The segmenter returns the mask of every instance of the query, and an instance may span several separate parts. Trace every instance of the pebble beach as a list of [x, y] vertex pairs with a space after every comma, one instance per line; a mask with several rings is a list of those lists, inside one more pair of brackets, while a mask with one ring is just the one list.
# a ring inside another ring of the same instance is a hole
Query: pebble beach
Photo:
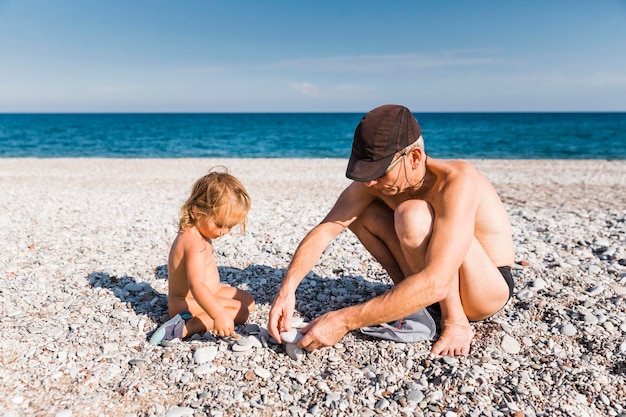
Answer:
[[[469, 355], [460, 358], [430, 356], [432, 341], [396, 344], [351, 331], [336, 345], [292, 358], [286, 347], [266, 340], [246, 346], [232, 339], [215, 338], [207, 333], [165, 347], [147, 343], [153, 331], [167, 319], [167, 255], [176, 234], [178, 211], [196, 179], [221, 164], [244, 183], [253, 201], [245, 234], [237, 231], [213, 242], [222, 281], [252, 293], [258, 304], [247, 325], [237, 326], [237, 333], [255, 342], [266, 326], [272, 300], [296, 247], [307, 231], [320, 221], [348, 182], [345, 176], [346, 159], [5, 159], [0, 161], [0, 417], [157, 416], [562, 416], [626, 416], [626, 161], [588, 160], [470, 160], [494, 184], [507, 208], [513, 227], [516, 254], [514, 295], [504, 309], [486, 321], [471, 324], [476, 335]], [[362, 302], [389, 289], [392, 281], [350, 232], [344, 232], [331, 245], [297, 290], [296, 316], [306, 322], [327, 311]]]

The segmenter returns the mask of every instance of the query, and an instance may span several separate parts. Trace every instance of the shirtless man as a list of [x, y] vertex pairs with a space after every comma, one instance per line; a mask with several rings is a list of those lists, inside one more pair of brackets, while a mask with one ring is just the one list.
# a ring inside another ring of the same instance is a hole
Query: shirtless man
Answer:
[[374, 109], [364, 116], [355, 131], [353, 146], [346, 174], [353, 181], [339, 196], [334, 206], [322, 221], [306, 235], [296, 251], [273, 303], [269, 317], [268, 332], [281, 343], [280, 332], [289, 330], [295, 306], [295, 291], [300, 282], [315, 265], [330, 242], [347, 228], [354, 232], [365, 247], [384, 267], [395, 284], [391, 290], [364, 303], [329, 312], [317, 318], [299, 332], [304, 334], [297, 347], [309, 350], [336, 344], [348, 331], [399, 319], [437, 302], [441, 308], [441, 335], [430, 351], [437, 355], [464, 355], [468, 353], [473, 335], [469, 322], [488, 318], [501, 309], [511, 296], [513, 288], [510, 268], [514, 260], [511, 226], [503, 204], [490, 182], [467, 162], [436, 160], [426, 155], [419, 125], [407, 107], [395, 105], [384, 105]]

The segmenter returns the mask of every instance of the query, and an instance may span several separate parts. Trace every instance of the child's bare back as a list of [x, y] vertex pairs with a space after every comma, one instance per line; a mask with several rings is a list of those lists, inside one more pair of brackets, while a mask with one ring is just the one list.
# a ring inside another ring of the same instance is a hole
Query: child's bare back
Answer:
[[226, 173], [211, 172], [196, 182], [191, 196], [181, 209], [178, 235], [171, 248], [168, 263], [168, 309], [171, 319], [160, 327], [149, 340], [155, 345], [167, 340], [187, 337], [193, 334], [210, 331], [219, 336], [232, 336], [235, 324], [243, 324], [254, 307], [254, 298], [246, 292], [220, 282], [219, 274], [214, 255], [213, 240], [227, 234], [237, 225], [244, 227], [250, 204], [249, 197], [243, 186], [237, 179]]

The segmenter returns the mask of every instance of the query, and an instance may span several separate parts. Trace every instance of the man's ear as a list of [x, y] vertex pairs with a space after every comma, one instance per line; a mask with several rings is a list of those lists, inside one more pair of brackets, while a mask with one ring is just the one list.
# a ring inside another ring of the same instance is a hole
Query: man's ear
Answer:
[[415, 147], [409, 151], [409, 154], [407, 155], [410, 159], [411, 164], [414, 169], [418, 166], [425, 155], [424, 150], [418, 147]]

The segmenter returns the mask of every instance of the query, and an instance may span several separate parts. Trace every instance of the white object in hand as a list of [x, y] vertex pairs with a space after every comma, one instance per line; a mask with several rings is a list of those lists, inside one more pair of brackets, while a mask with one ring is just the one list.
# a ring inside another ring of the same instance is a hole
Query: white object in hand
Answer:
[[296, 343], [302, 338], [302, 334], [300, 334], [296, 328], [292, 328], [292, 329], [286, 332], [282, 332], [281, 331], [280, 336], [283, 342], [290, 343]]

